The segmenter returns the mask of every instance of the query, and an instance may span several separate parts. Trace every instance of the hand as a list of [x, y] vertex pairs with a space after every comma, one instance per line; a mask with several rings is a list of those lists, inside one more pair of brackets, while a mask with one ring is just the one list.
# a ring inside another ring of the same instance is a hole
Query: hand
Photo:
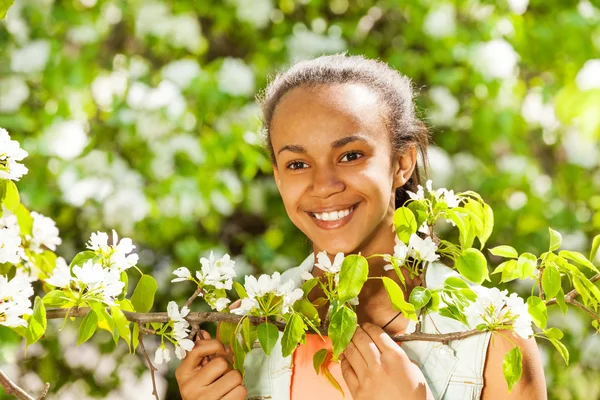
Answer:
[[183, 400], [211, 400], [215, 399], [234, 400], [244, 400], [246, 396], [246, 390], [242, 384], [242, 376], [238, 371], [231, 368], [231, 352], [218, 340], [212, 339], [207, 331], [201, 331], [201, 337], [197, 336], [194, 348], [190, 351], [177, 368], [175, 374], [181, 394]]
[[341, 365], [343, 377], [349, 389], [354, 400], [378, 399], [382, 400], [389, 399], [417, 400], [434, 399], [426, 383], [425, 377], [417, 365], [410, 360], [398, 343], [394, 342], [388, 334], [379, 327], [369, 323], [365, 323], [356, 330], [351, 342], [342, 355]]

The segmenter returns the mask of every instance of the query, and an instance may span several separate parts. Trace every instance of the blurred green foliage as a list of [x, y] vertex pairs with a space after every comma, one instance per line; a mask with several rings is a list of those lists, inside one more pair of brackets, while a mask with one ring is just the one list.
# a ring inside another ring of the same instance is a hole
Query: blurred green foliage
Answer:
[[[563, 233], [563, 247], [588, 252], [590, 238], [600, 230], [600, 82], [600, 9], [589, 1], [530, 1], [426, 0], [403, 2], [392, 0], [260, 0], [190, 1], [18, 0], [0, 24], [0, 123], [31, 155], [24, 161], [31, 172], [18, 184], [26, 206], [56, 219], [64, 242], [57, 252], [68, 259], [82, 249], [91, 231], [115, 229], [135, 240], [142, 268], [154, 274], [160, 283], [154, 310], [165, 310], [168, 299], [182, 301], [191, 294], [170, 285], [171, 271], [180, 266], [198, 267], [198, 257], [215, 248], [235, 256], [241, 274], [284, 270], [298, 264], [310, 250], [309, 242], [289, 221], [271, 177], [270, 161], [262, 146], [259, 109], [253, 97], [266, 84], [268, 76], [297, 59], [344, 51], [381, 59], [411, 78], [418, 90], [417, 104], [432, 132], [431, 173], [435, 186], [478, 191], [495, 211], [496, 228], [488, 244], [503, 243], [538, 254], [547, 249], [547, 225]], [[67, 393], [106, 398], [134, 374], [141, 375], [146, 367], [114, 353], [109, 334], [95, 338], [89, 365], [78, 365], [66, 353], [56, 328], [24, 359], [14, 359], [17, 337], [0, 328], [1, 363], [17, 363], [22, 375], [31, 370], [67, 398]], [[600, 398], [600, 342], [576, 309], [564, 316], [558, 311], [549, 320], [564, 331], [572, 362], [567, 368], [548, 343], [540, 343], [551, 400]], [[169, 399], [179, 398], [172, 367], [166, 373]], [[98, 378], [99, 363], [107, 357], [114, 359], [111, 369]]]

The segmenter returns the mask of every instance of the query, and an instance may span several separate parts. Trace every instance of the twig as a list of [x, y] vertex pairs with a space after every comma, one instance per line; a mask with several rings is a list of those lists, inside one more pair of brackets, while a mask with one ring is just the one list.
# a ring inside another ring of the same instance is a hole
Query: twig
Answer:
[[45, 386], [43, 391], [41, 395], [39, 396], [37, 400], [41, 400], [45, 398], [47, 396], [50, 386], [50, 384], [49, 383], [45, 383]]
[[599, 322], [600, 322], [600, 316], [595, 313], [594, 312], [594, 311], [584, 305], [573, 299], [569, 303], [579, 308], [589, 314], [593, 318]]
[[185, 306], [189, 308], [194, 300], [199, 296], [202, 291], [202, 289], [201, 287], [197, 287], [197, 288], [190, 298], [186, 301]]
[[11, 381], [5, 373], [0, 369], [0, 383], [4, 388], [6, 394], [11, 394], [19, 399], [24, 400], [36, 400], [27, 393], [17, 385]]
[[158, 394], [156, 386], [155, 375], [154, 371], [157, 371], [157, 368], [153, 366], [149, 357], [145, 349], [145, 347], [143, 343], [143, 335], [141, 331], [141, 329], [138, 336], [139, 340], [139, 346], [147, 362], [150, 369], [153, 388], [153, 394], [156, 398], [156, 400], [160, 400]]
[[[564, 296], [564, 299], [565, 303], [569, 303], [575, 305], [573, 301], [579, 294], [576, 289], [573, 289]], [[590, 282], [594, 283], [599, 280], [600, 280], [600, 274], [597, 274], [590, 278]], [[549, 300], [546, 304], [547, 306], [555, 304], [557, 304], [556, 298]]]

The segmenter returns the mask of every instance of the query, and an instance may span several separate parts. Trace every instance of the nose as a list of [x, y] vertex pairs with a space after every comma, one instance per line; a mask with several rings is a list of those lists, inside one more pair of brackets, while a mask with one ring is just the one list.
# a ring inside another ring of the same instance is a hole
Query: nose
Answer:
[[316, 197], [323, 198], [327, 198], [334, 194], [341, 192], [345, 189], [345, 185], [336, 172], [335, 168], [327, 166], [325, 167], [321, 166], [317, 167], [315, 166], [313, 170], [313, 177], [312, 194]]

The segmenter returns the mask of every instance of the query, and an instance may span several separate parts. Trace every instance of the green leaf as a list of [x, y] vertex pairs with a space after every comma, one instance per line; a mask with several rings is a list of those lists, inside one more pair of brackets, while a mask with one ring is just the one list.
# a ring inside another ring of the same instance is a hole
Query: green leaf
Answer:
[[506, 353], [504, 357], [503, 364], [503, 368], [504, 376], [508, 386], [508, 392], [510, 392], [516, 383], [520, 380], [522, 373], [522, 354], [519, 347], [515, 346], [513, 349]]
[[228, 346], [231, 343], [232, 339], [234, 333], [236, 328], [236, 324], [234, 323], [224, 322], [220, 322], [218, 326], [218, 335], [219, 341], [221, 341], [224, 345]]
[[394, 213], [393, 221], [396, 233], [398, 238], [405, 243], [408, 243], [411, 235], [417, 232], [418, 227], [417, 222], [415, 216], [411, 210], [407, 207], [401, 207], [396, 209]]
[[281, 343], [282, 347], [282, 353], [284, 357], [290, 356], [302, 339], [306, 330], [306, 326], [303, 321], [299, 314], [293, 314], [292, 315], [286, 324], [283, 334]]
[[96, 314], [98, 319], [98, 327], [105, 329], [113, 333], [115, 327], [114, 322], [111, 317], [106, 310], [106, 306], [102, 303], [96, 302], [91, 302], [90, 306]]
[[82, 265], [87, 261], [94, 258], [96, 255], [96, 253], [92, 251], [87, 250], [79, 253], [74, 257], [70, 264], [70, 268], [77, 265], [81, 266]]
[[560, 340], [564, 336], [563, 332], [559, 329], [554, 327], [548, 329], [543, 332], [548, 338], [553, 339]]
[[513, 247], [506, 245], [500, 245], [488, 250], [494, 255], [506, 258], [518, 258], [518, 253]]
[[537, 257], [531, 253], [525, 252], [520, 255], [517, 262], [517, 266], [516, 270], [519, 279], [524, 279], [532, 276], [534, 272], [537, 267]]
[[568, 350], [563, 343], [558, 340], [551, 338], [549, 338], [550, 341], [559, 352], [562, 357], [567, 365], [569, 364], [569, 352]]
[[119, 300], [124, 300], [127, 294], [128, 290], [128, 285], [129, 283], [128, 276], [126, 271], [122, 271], [120, 275], [120, 280], [125, 283], [121, 293], [120, 294], [117, 298]]
[[314, 324], [316, 325], [320, 325], [320, 318], [317, 310], [313, 304], [309, 301], [305, 299], [300, 299], [294, 303], [293, 307], [295, 311], [301, 314]]
[[22, 235], [28, 235], [32, 236], [33, 219], [29, 211], [23, 204], [20, 204], [15, 214], [19, 225], [20, 229]]
[[46, 294], [43, 298], [43, 304], [55, 307], [60, 307], [69, 302], [69, 299], [62, 290], [52, 290]]
[[28, 346], [36, 342], [43, 336], [45, 332], [47, 327], [46, 310], [42, 299], [37, 295], [34, 302], [33, 312], [31, 316], [28, 320], [28, 324], [26, 336], [25, 335]]
[[459, 256], [455, 259], [455, 265], [462, 276], [475, 283], [480, 284], [485, 280], [489, 280], [489, 276], [487, 268], [487, 261], [481, 252], [474, 248], [468, 248]]
[[547, 300], [554, 298], [558, 293], [561, 288], [561, 277], [559, 269], [555, 263], [551, 262], [547, 264], [542, 273], [542, 288], [544, 292], [546, 301]]
[[240, 299], [247, 298], [248, 298], [248, 295], [243, 285], [236, 281], [233, 282], [233, 287], [238, 295]]
[[152, 276], [144, 274], [141, 277], [137, 285], [131, 298], [131, 301], [137, 313], [138, 312], [145, 313], [150, 311], [152, 307], [154, 300], [154, 296], [157, 290], [157, 282]]
[[563, 250], [559, 252], [559, 256], [574, 261], [579, 264], [584, 266], [596, 273], [600, 273], [600, 272], [585, 256], [580, 253], [573, 251]]
[[2, 205], [6, 207], [11, 213], [16, 214], [20, 205], [20, 198], [18, 190], [15, 184], [12, 180], [8, 180], [4, 182], [6, 182], [5, 195]]
[[4, 19], [9, 8], [14, 4], [14, 0], [0, 0], [0, 19]]
[[534, 323], [540, 328], [545, 329], [546, 327], [548, 317], [546, 304], [537, 296], [532, 296], [527, 299], [528, 311], [531, 316]]
[[326, 357], [328, 350], [324, 348], [319, 350], [314, 354], [313, 359], [313, 366], [315, 371], [317, 375], [320, 373], [320, 369]]
[[[264, 323], [259, 325], [257, 330], [258, 338], [262, 348], [267, 355], [270, 355], [279, 337], [279, 332], [277, 328], [274, 324]], [[244, 320], [248, 320], [247, 318]]]
[[561, 247], [562, 241], [562, 237], [560, 233], [550, 228], [548, 228], [549, 230], [550, 238], [549, 251], [551, 252], [556, 250]]
[[481, 244], [480, 250], [483, 250], [485, 244], [491, 235], [493, 231], [494, 223], [494, 216], [492, 208], [487, 204], [483, 202], [483, 209], [484, 213], [482, 223], [483, 221], [483, 228], [480, 236], [479, 237]]
[[450, 209], [445, 212], [447, 217], [455, 224], [459, 231], [459, 241], [460, 245], [464, 248], [470, 248], [473, 242], [474, 235], [470, 228], [469, 215], [463, 207], [462, 209], [465, 213], [459, 213], [458, 210], [460, 208], [453, 208], [455, 209]]
[[[241, 330], [243, 341], [244, 348], [245, 352], [249, 352], [252, 350], [254, 342], [251, 340], [250, 323], [249, 318], [245, 317], [247, 318], [243, 318], [241, 326]], [[263, 346], [263, 350], [269, 355], [272, 348], [273, 347], [270, 348], [268, 353], [267, 352], [265, 348]], [[260, 334], [259, 336], [259, 341], [260, 339]], [[267, 324], [263, 324], [261, 325], [265, 325]], [[261, 344], [262, 346], [262, 341]]]
[[356, 297], [361, 290], [368, 277], [368, 262], [364, 256], [353, 254], [346, 257], [345, 258], [342, 264], [339, 278], [338, 293], [340, 302], [343, 303]]
[[331, 315], [330, 322], [328, 329], [328, 335], [332, 342], [334, 360], [337, 360], [342, 351], [347, 347], [351, 340], [357, 327], [357, 317], [355, 312], [346, 306], [342, 306]]
[[309, 296], [308, 295], [318, 283], [318, 279], [309, 279], [303, 283], [302, 288], [303, 291], [305, 296]]
[[415, 310], [418, 310], [422, 308], [427, 305], [431, 298], [431, 293], [428, 289], [421, 286], [417, 286], [412, 290], [409, 298], [409, 302], [414, 306]]
[[563, 313], [564, 314], [566, 315], [567, 309], [567, 305], [564, 299], [564, 297], [565, 295], [561, 287], [556, 296], [556, 300], [557, 304]]
[[387, 277], [382, 277], [383, 283], [388, 295], [394, 309], [402, 312], [405, 317], [411, 319], [415, 321], [417, 320], [416, 313], [414, 305], [410, 303], [405, 301], [404, 293], [398, 284], [393, 280]]
[[446, 286], [458, 289], [467, 288], [469, 288], [469, 286], [464, 280], [460, 278], [455, 276], [451, 276], [444, 281], [444, 286]]
[[597, 254], [598, 250], [600, 247], [600, 234], [595, 236], [592, 242], [592, 245], [590, 253], [589, 260], [593, 262]]
[[413, 213], [416, 219], [416, 226], [419, 227], [427, 220], [428, 212], [428, 206], [419, 201], [410, 201], [407, 206]]
[[79, 328], [79, 334], [78, 338], [77, 345], [79, 345], [85, 342], [90, 339], [93, 334], [95, 333], [97, 326], [98, 319], [96, 313], [92, 310], [83, 318]]
[[[120, 308], [116, 306], [111, 306], [110, 309], [112, 317], [115, 323], [116, 330], [119, 336], [125, 340], [128, 346], [131, 346], [130, 339], [131, 332], [130, 329], [130, 320], [129, 322]], [[119, 339], [115, 340], [115, 345], [118, 340]]]
[[245, 371], [244, 366], [244, 362], [246, 355], [243, 348], [238, 339], [234, 336], [232, 341], [234, 357], [234, 361], [233, 365], [234, 369], [238, 371], [244, 376]]

